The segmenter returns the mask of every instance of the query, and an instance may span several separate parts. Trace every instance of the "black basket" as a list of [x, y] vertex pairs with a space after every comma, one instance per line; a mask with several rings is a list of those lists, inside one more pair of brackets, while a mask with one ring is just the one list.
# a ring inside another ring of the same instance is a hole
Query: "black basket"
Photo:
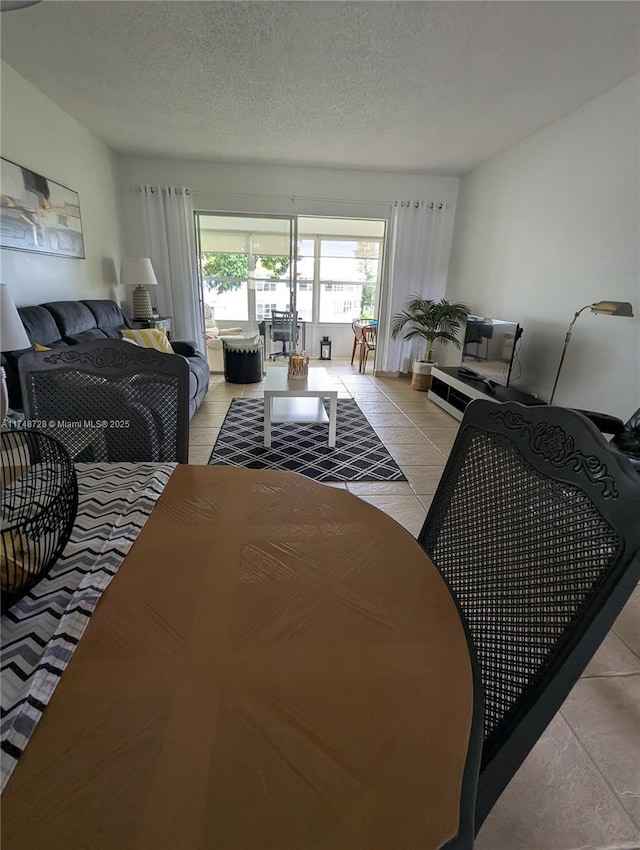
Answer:
[[68, 452], [57, 439], [28, 429], [0, 432], [0, 539], [1, 607], [4, 612], [44, 577], [60, 555], [70, 536], [77, 512], [78, 492], [76, 473]]

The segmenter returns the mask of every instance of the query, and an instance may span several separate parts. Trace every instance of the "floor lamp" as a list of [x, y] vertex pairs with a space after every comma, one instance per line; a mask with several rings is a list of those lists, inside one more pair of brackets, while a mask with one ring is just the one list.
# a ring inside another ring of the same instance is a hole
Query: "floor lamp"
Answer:
[[594, 313], [612, 316], [616, 316], [633, 317], [632, 305], [628, 302], [601, 301], [585, 306], [576, 312], [570, 324], [566, 335], [561, 357], [549, 402], [552, 405], [559, 377], [563, 364], [566, 352], [571, 336], [573, 326], [580, 315], [584, 310], [589, 309]]
[[[6, 284], [0, 284], [0, 344], [3, 351], [15, 351], [30, 348], [31, 344], [17, 309]], [[0, 392], [0, 425], [4, 422], [8, 409], [8, 394], [6, 382], [6, 373], [4, 368], [0, 368], [1, 385]]]

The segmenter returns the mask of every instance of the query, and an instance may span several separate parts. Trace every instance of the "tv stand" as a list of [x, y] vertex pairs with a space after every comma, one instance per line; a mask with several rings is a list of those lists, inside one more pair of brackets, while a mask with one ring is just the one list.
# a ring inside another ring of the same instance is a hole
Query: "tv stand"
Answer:
[[479, 375], [470, 370], [460, 367], [457, 372], [457, 376], [470, 381], [474, 381], [484, 385], [485, 389], [484, 392], [494, 396], [496, 384], [489, 379], [481, 375]]
[[458, 376], [462, 377], [466, 377], [472, 380], [483, 380], [479, 375], [471, 370], [465, 367], [459, 366], [461, 367], [457, 367], [457, 372]]
[[505, 387], [495, 384], [480, 376], [465, 374], [464, 367], [433, 367], [432, 372], [432, 380], [428, 398], [459, 420], [463, 417], [465, 408], [470, 401], [481, 398], [498, 402], [514, 401], [526, 405], [541, 405], [547, 403], [534, 396], [512, 387]]

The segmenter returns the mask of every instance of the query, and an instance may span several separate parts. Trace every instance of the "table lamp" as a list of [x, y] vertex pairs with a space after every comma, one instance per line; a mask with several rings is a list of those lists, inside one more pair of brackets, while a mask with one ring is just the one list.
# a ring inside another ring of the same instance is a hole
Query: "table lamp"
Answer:
[[153, 318], [153, 311], [150, 296], [146, 287], [158, 285], [150, 258], [123, 258], [121, 264], [120, 283], [124, 285], [135, 286], [133, 294], [133, 318], [145, 320]]
[[[5, 284], [0, 284], [0, 347], [2, 351], [16, 351], [31, 347], [31, 342], [28, 337], [8, 288]], [[0, 400], [0, 424], [4, 422], [8, 409], [8, 395], [5, 368], [0, 368], [1, 379]]]
[[632, 305], [628, 302], [602, 301], [587, 305], [576, 312], [568, 328], [560, 361], [556, 375], [549, 403], [552, 404], [566, 352], [571, 336], [573, 326], [578, 317], [585, 310], [590, 308], [593, 313], [614, 316], [633, 317]]

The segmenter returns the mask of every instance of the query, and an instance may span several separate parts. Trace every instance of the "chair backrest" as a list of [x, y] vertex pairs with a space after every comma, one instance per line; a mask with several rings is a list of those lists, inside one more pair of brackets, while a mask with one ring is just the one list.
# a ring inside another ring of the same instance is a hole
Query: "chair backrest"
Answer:
[[363, 326], [354, 321], [352, 323], [352, 329], [354, 334], [355, 340], [358, 344], [363, 342]]
[[377, 326], [363, 326], [362, 331], [363, 339], [365, 344], [369, 350], [374, 350], [376, 346], [377, 330]]
[[584, 416], [564, 408], [474, 401], [467, 408], [439, 486], [418, 539], [446, 579], [464, 613], [480, 665], [485, 704], [484, 739], [476, 806], [476, 829], [480, 826], [493, 804], [555, 714], [618, 615], [640, 577], [640, 481], [626, 458], [610, 448], [596, 428]]
[[218, 327], [215, 319], [213, 311], [209, 303], [203, 300], [203, 313], [205, 326], [205, 330], [210, 330], [218, 332]]
[[293, 314], [289, 311], [281, 311], [272, 309], [271, 313], [270, 334], [273, 341], [292, 340], [292, 327], [294, 327], [295, 340], [297, 341], [298, 335], [298, 320], [297, 313]]
[[19, 369], [26, 419], [61, 441], [75, 461], [188, 462], [189, 398], [189, 369], [186, 358], [136, 346], [122, 340], [97, 340], [44, 353], [30, 352], [19, 358]]

